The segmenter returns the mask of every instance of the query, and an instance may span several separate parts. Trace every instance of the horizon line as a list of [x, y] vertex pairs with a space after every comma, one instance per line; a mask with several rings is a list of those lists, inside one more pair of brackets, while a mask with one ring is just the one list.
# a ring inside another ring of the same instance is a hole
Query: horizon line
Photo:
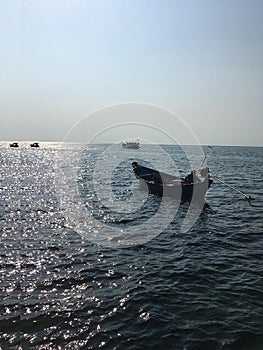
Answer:
[[[51, 141], [21, 140], [2, 140], [1, 139], [0, 144], [9, 144], [15, 142], [21, 143], [22, 144], [27, 143], [29, 144], [34, 142], [38, 142], [39, 144], [43, 143], [47, 144], [49, 143], [64, 144], [89, 145], [104, 145], [111, 144], [109, 145], [116, 144], [121, 144], [122, 141], [114, 142], [100, 142], [96, 143], [80, 142], [59, 141]], [[225, 147], [263, 147], [263, 145], [257, 145], [237, 144], [222, 144], [200, 143], [201, 146]], [[176, 146], [197, 146], [196, 144], [192, 144], [184, 143], [180, 144], [170, 143], [160, 143], [155, 142], [151, 143], [139, 143], [142, 145], [149, 145], [153, 144], [155, 145]]]

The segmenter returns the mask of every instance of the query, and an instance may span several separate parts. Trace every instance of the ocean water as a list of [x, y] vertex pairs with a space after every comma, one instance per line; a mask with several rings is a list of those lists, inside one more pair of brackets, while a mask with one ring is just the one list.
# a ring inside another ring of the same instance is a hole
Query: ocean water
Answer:
[[[168, 158], [176, 165], [179, 174], [186, 174], [190, 167], [185, 154], [178, 146], [163, 146], [154, 151], [151, 146], [143, 145], [140, 150], [117, 150], [105, 145], [68, 145], [43, 143], [39, 149], [32, 149], [25, 143], [18, 149], [9, 148], [7, 144], [1, 142], [0, 147], [0, 349], [103, 349], [250, 350], [263, 349], [263, 226], [262, 219], [263, 197], [262, 175], [263, 171], [263, 148], [249, 147], [215, 147], [208, 159], [209, 171], [239, 190], [253, 197], [252, 206], [240, 194], [214, 181], [208, 192], [205, 207], [189, 212], [190, 203], [176, 203], [143, 193], [139, 190], [130, 165], [133, 160], [150, 162], [157, 158], [162, 171], [172, 171]], [[189, 214], [191, 219], [186, 231], [182, 229], [184, 220]], [[196, 150], [188, 149], [193, 156]]]

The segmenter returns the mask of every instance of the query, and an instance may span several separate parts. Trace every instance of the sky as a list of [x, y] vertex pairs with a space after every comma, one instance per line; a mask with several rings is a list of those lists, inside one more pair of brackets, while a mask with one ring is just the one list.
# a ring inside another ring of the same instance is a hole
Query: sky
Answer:
[[[111, 107], [101, 117], [99, 111], [113, 105], [132, 103], [154, 105], [177, 116], [194, 134], [201, 144], [263, 146], [263, 112], [263, 0], [66, 0], [0, 0], [0, 140], [14, 140], [62, 141], [73, 126], [81, 120], [88, 118], [90, 127], [97, 131], [103, 128], [107, 118], [107, 125], [116, 123], [114, 112]], [[123, 123], [139, 122], [140, 118], [123, 114]], [[164, 113], [160, 129], [172, 129]], [[119, 138], [128, 137], [128, 131], [114, 128]], [[167, 142], [160, 135], [158, 142]], [[107, 142], [107, 132], [103, 141]], [[147, 138], [152, 138], [148, 131]]]

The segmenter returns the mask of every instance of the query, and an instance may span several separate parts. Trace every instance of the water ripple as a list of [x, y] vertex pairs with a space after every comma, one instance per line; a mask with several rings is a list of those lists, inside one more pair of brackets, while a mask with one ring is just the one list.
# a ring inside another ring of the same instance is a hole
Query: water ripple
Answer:
[[[61, 210], [54, 188], [55, 175], [54, 162], [54, 152], [65, 152], [64, 157], [68, 162], [75, 153], [70, 148], [63, 151], [47, 145], [33, 153], [27, 149], [12, 150], [7, 148], [1, 148], [0, 209], [0, 267], [1, 274], [0, 287], [0, 335], [2, 349], [78, 349], [173, 349], [184, 350], [205, 349], [232, 350], [239, 349], [252, 350], [261, 349], [263, 341], [263, 315], [262, 220], [262, 211], [260, 207], [253, 208], [227, 189], [214, 184], [207, 197], [209, 205], [189, 233], [183, 235], [178, 228], [187, 210], [187, 204], [183, 204], [173, 222], [162, 233], [145, 244], [119, 249], [113, 249], [97, 246], [67, 224], [67, 218]], [[245, 181], [247, 193], [252, 193], [262, 207], [261, 172], [259, 166], [263, 149], [217, 147], [217, 151], [224, 163], [211, 159], [211, 169], [226, 180], [242, 189]], [[150, 197], [141, 211], [127, 212], [123, 216], [113, 213], [100, 204], [88, 182], [90, 178], [90, 167], [94, 165], [91, 160], [81, 166], [83, 176], [79, 179], [80, 195], [85, 197], [86, 204], [100, 222], [124, 227], [145, 221], [158, 207], [158, 199]], [[118, 179], [118, 172], [114, 174], [114, 187], [118, 196], [128, 198], [131, 194], [132, 173], [123, 167], [123, 177]], [[85, 150], [86, 158], [93, 159], [102, 146], [95, 146], [90, 150]], [[166, 150], [174, 157], [182, 157], [180, 150], [168, 145]], [[243, 175], [244, 165], [247, 171]]]

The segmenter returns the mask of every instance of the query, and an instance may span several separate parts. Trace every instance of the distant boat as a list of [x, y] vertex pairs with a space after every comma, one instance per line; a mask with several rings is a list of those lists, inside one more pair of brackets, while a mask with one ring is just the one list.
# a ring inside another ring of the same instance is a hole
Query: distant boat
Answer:
[[192, 199], [194, 194], [196, 200], [203, 199], [207, 191], [211, 185], [213, 181], [210, 177], [209, 173], [208, 168], [201, 169], [198, 173], [193, 171], [188, 175], [184, 178], [180, 178], [169, 174], [163, 173], [153, 169], [139, 165], [137, 162], [133, 162], [132, 165], [134, 174], [141, 184], [143, 189], [149, 191], [149, 193], [159, 196], [165, 196], [177, 199], [185, 200], [187, 201]]
[[40, 147], [38, 142], [35, 142], [30, 145], [30, 146], [34, 148], [36, 148]]
[[138, 149], [140, 148], [140, 144], [139, 140], [135, 140], [137, 141], [128, 141], [122, 142], [122, 148], [125, 149]]
[[14, 142], [10, 144], [9, 145], [9, 146], [14, 148], [18, 148], [19, 146], [18, 142]]

